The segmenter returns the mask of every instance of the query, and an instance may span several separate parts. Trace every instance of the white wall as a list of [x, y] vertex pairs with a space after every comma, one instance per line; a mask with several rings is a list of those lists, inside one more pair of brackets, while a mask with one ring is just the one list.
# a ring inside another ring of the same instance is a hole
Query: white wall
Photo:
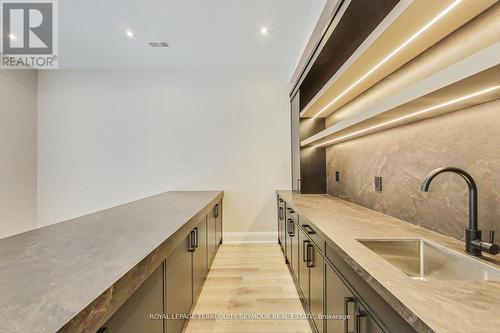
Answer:
[[[226, 232], [265, 232], [257, 236], [264, 239], [276, 230], [275, 215], [275, 188], [290, 188], [289, 108], [287, 95], [288, 83], [288, 68], [255, 70], [194, 70], [124, 70], [48, 71], [39, 73], [39, 145], [38, 216], [40, 226], [49, 224], [168, 190], [187, 190], [222, 189], [226, 191], [224, 213]], [[226, 239], [232, 239], [240, 234], [228, 234]]]
[[0, 70], [0, 238], [5, 237], [32, 229], [36, 227], [36, 203], [37, 183], [36, 178], [37, 168], [36, 135], [37, 103], [37, 71], [25, 70]]

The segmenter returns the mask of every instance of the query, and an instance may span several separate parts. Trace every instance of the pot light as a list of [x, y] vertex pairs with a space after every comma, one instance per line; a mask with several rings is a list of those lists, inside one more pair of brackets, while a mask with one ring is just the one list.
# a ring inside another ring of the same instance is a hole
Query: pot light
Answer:
[[267, 27], [263, 27], [260, 29], [260, 33], [263, 35], [267, 35], [269, 33], [269, 29]]
[[136, 36], [132, 31], [128, 30], [125, 32], [125, 33], [127, 37], [131, 38], [135, 38]]
[[314, 148], [318, 148], [336, 143], [367, 132], [380, 128], [408, 119], [451, 105], [497, 90], [500, 89], [500, 85], [497, 85], [478, 91], [474, 93], [463, 96], [428, 108], [391, 120], [348, 134], [337, 138], [314, 146]]
[[395, 56], [408, 45], [448, 13], [459, 4], [463, 0], [455, 0], [451, 5], [446, 8], [413, 35], [373, 67], [350, 86], [331, 101], [317, 113], [311, 118], [315, 118], [319, 116], [333, 105], [344, 96], [357, 86], [369, 76], [379, 68]]

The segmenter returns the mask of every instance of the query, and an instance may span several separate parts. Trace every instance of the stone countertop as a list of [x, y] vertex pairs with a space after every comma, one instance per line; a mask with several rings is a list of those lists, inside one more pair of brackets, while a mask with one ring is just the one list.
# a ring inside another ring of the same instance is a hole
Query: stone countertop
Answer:
[[223, 196], [222, 191], [199, 191], [195, 192], [168, 192], [17, 235], [0, 240], [0, 332], [94, 332], [109, 318], [161, 263]]
[[[298, 214], [308, 219], [325, 237], [326, 242], [341, 255], [346, 262], [414, 328], [420, 332], [468, 332], [500, 332], [500, 282], [466, 281], [425, 281], [413, 280], [404, 273], [371, 251], [355, 239], [360, 238], [420, 237], [464, 254], [464, 243], [457, 240], [332, 196], [317, 194], [300, 194], [290, 191], [276, 191]], [[480, 260], [493, 267], [500, 268], [500, 258], [487, 255]]]

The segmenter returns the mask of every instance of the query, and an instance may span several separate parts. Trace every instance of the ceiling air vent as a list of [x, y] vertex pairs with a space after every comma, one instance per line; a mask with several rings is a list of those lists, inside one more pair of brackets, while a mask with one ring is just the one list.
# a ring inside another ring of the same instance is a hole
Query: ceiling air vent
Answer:
[[164, 48], [169, 47], [169, 46], [168, 42], [153, 41], [149, 41], [151, 42], [148, 42], [148, 45], [153, 48]]

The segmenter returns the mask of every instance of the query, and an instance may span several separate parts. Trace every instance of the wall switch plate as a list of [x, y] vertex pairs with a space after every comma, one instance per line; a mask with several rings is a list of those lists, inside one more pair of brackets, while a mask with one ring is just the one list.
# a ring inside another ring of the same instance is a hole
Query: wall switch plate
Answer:
[[382, 177], [375, 177], [375, 188], [376, 192], [382, 192]]
[[340, 173], [341, 172], [337, 171], [335, 173], [335, 178], [336, 182], [340, 182]]

